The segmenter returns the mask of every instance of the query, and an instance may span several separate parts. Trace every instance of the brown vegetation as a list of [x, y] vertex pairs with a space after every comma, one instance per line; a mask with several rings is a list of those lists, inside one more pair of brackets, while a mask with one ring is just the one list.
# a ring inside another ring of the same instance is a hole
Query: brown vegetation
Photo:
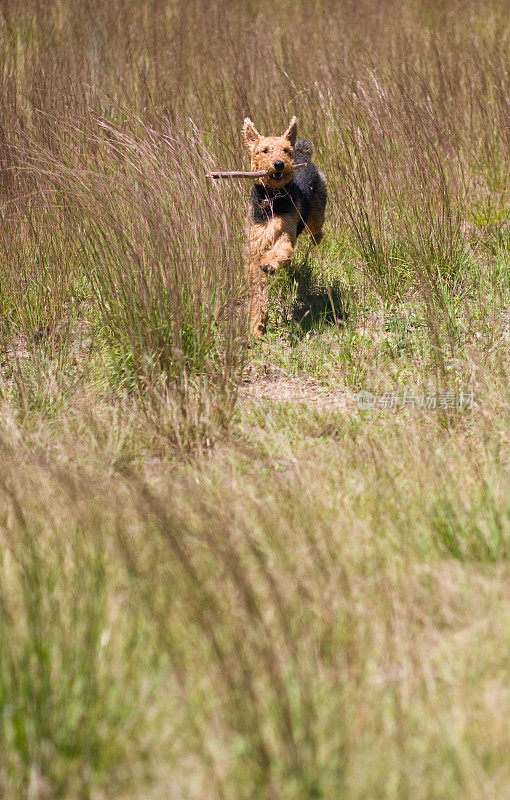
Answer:
[[[146, 0], [3, 0], [0, 13], [0, 795], [8, 800], [176, 798], [500, 800], [509, 797], [509, 524], [508, 461], [510, 28], [507, 2], [366, 0], [253, 2]], [[204, 175], [216, 165], [242, 165], [240, 121], [249, 115], [263, 131], [284, 130], [293, 114], [315, 146], [314, 160], [328, 178], [328, 237], [313, 254], [299, 243], [291, 263], [273, 278], [267, 340], [248, 348], [242, 271], [247, 182], [212, 183]], [[418, 402], [358, 412], [354, 398], [360, 388], [376, 394], [432, 392], [450, 400], [431, 410]], [[305, 386], [318, 386], [343, 404], [315, 403]], [[472, 408], [458, 408], [459, 391], [474, 393]], [[265, 392], [271, 376], [282, 391]]]

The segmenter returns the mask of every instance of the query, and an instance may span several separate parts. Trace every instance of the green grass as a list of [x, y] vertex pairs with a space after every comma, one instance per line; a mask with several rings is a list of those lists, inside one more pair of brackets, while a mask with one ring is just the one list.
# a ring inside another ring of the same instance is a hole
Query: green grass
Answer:
[[[508, 19], [506, 3], [493, 0], [482, 8], [457, 2], [314, 3], [169, 3], [57, 0], [48, 7], [8, 0], [0, 16], [0, 471], [0, 795], [8, 800], [194, 799], [504, 800], [509, 794], [510, 502], [508, 471], [510, 228], [509, 222]], [[316, 250], [300, 239], [292, 263], [271, 279], [269, 328], [261, 343], [247, 337], [243, 267], [244, 219], [249, 188], [245, 183], [210, 184], [206, 170], [246, 164], [240, 128], [247, 115], [267, 134], [283, 130], [294, 112], [329, 185], [326, 238]], [[375, 409], [359, 410], [356, 396], [363, 388], [379, 398]], [[458, 409], [439, 399], [473, 393], [473, 407]], [[413, 395], [437, 398], [437, 408], [401, 401]]]

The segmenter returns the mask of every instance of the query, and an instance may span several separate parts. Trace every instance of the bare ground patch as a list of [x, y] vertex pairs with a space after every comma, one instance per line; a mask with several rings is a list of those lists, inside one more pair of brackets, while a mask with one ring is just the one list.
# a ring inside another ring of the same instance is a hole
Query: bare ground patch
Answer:
[[333, 389], [324, 386], [309, 377], [290, 375], [286, 370], [276, 367], [266, 367], [261, 370], [250, 369], [239, 390], [240, 400], [254, 400], [267, 399], [281, 403], [302, 403], [319, 408], [345, 412], [352, 408], [352, 400], [351, 393], [340, 389]]

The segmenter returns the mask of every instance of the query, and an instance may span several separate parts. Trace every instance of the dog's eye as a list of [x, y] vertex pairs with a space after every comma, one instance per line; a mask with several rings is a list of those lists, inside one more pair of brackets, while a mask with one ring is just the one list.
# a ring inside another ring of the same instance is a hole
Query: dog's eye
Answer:
[[263, 153], [266, 154], [269, 152], [269, 147], [268, 149], [267, 147], [263, 149]]
[[289, 156], [290, 154], [290, 150], [288, 148], [284, 148], [284, 153], [288, 154]]

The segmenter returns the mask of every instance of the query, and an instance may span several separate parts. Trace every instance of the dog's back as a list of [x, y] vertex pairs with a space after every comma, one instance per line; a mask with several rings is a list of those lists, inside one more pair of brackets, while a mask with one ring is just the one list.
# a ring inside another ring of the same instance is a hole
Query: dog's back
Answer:
[[300, 218], [298, 225], [297, 234], [301, 233], [314, 211], [320, 209], [324, 210], [327, 202], [327, 191], [324, 177], [312, 161], [313, 145], [309, 140], [301, 140], [296, 143], [294, 153], [294, 164], [306, 164], [307, 166], [295, 172], [293, 178], [286, 187], [295, 202], [299, 212]]

